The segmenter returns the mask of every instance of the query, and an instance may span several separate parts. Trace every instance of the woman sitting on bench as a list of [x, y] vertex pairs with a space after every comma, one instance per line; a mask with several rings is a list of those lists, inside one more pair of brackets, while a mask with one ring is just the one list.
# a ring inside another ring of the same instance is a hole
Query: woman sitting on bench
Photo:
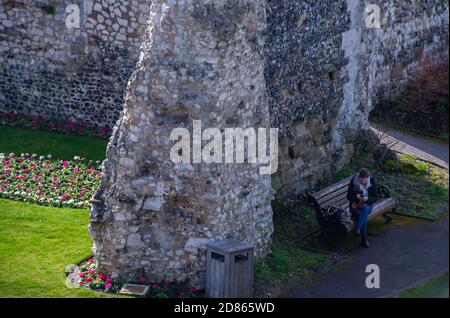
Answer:
[[361, 244], [367, 248], [370, 246], [367, 238], [367, 220], [369, 215], [372, 211], [372, 206], [378, 199], [377, 187], [376, 186], [375, 181], [367, 169], [363, 168], [352, 179], [348, 187], [347, 198], [350, 203], [350, 210], [353, 218], [357, 220], [356, 233], [361, 235]]

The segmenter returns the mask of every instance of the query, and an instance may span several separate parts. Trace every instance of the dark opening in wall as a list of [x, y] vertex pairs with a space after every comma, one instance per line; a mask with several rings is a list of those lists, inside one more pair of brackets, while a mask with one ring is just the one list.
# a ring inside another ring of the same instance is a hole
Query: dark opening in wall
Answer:
[[294, 159], [295, 158], [294, 147], [295, 146], [289, 146], [288, 150], [288, 154], [290, 159]]
[[335, 75], [334, 71], [330, 71], [328, 74], [329, 79], [330, 81], [334, 81], [335, 79]]
[[302, 83], [298, 82], [300, 83], [297, 83], [297, 91], [301, 92], [302, 90]]

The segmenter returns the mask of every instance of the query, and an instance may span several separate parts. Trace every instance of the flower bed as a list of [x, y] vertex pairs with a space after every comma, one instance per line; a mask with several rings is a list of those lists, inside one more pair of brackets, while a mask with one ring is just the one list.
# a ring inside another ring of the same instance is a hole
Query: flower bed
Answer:
[[7, 113], [5, 112], [1, 112], [0, 117], [0, 123], [9, 126], [15, 126], [39, 130], [51, 131], [82, 136], [101, 138], [108, 138], [111, 134], [111, 130], [107, 128], [87, 124], [82, 121], [75, 122], [75, 121], [67, 119], [62, 120], [53, 118], [46, 118], [39, 115], [34, 115], [18, 114], [14, 112]]
[[80, 286], [94, 290], [104, 292], [116, 294], [120, 289], [120, 284], [114, 281], [111, 277], [101, 273], [97, 273], [95, 269], [96, 267], [94, 260], [91, 258], [90, 260], [80, 266]]
[[[102, 273], [97, 273], [95, 261], [92, 257], [90, 260], [81, 265], [79, 269], [80, 273], [80, 286], [91, 289], [95, 291], [103, 292], [107, 293], [118, 294], [121, 288], [122, 284], [113, 280], [109, 275]], [[192, 287], [176, 284], [170, 280], [166, 280], [158, 283], [156, 282], [151, 283], [146, 276], [141, 275], [137, 281], [131, 283], [150, 286], [150, 293], [147, 297], [154, 298], [195, 298], [199, 297], [198, 291]]]
[[0, 198], [8, 199], [33, 203], [42, 205], [55, 207], [90, 208], [89, 200], [97, 189], [99, 185], [101, 174], [99, 165], [99, 161], [95, 162], [76, 157], [71, 161], [65, 161], [53, 160], [50, 154], [46, 157], [42, 156], [23, 154], [19, 156], [12, 154], [6, 155], [0, 153]]

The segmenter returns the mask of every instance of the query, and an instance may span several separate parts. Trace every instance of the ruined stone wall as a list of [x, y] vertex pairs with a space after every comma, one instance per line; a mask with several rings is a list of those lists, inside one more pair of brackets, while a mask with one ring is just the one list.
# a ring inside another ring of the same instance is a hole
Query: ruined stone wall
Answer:
[[257, 257], [270, 253], [271, 235], [273, 231], [271, 201], [273, 197], [270, 176], [260, 174], [257, 164], [180, 163], [174, 164], [169, 156], [173, 143], [170, 139], [172, 130], [183, 127], [193, 131], [193, 120], [201, 120], [202, 129], [216, 128], [223, 132], [225, 128], [246, 127], [268, 128], [270, 123], [264, 75], [263, 34], [266, 19], [263, 0], [215, 1], [153, 1], [146, 35], [143, 41], [141, 57], [129, 82], [124, 111], [108, 147], [101, 187], [96, 196], [97, 202], [91, 212], [91, 231], [95, 244], [94, 249], [100, 270], [111, 272], [123, 279], [131, 279], [143, 273], [156, 280], [165, 279], [188, 280], [196, 286], [203, 286], [206, 266], [205, 243], [213, 240], [231, 238], [255, 244]]
[[[280, 170], [271, 180], [277, 192], [277, 197], [281, 199], [300, 193], [323, 177], [336, 173], [354, 154], [354, 143], [360, 131], [367, 128], [369, 112], [378, 101], [399, 94], [426, 56], [433, 59], [448, 60], [448, 2], [438, 0], [371, 1], [359, 0], [325, 1], [269, 1], [267, 2], [268, 34], [265, 51], [267, 62], [265, 74], [268, 91], [272, 125], [280, 128]], [[371, 4], [378, 4], [381, 15], [381, 28], [369, 28], [366, 24], [368, 13], [364, 11]]]
[[[37, 2], [7, 1], [0, 2], [0, 109], [73, 118], [111, 127], [124, 109], [108, 147], [102, 182], [91, 213], [91, 233], [95, 243], [94, 250], [100, 268], [126, 280], [144, 273], [155, 279], [167, 277], [203, 286], [205, 266], [205, 244], [213, 239], [232, 238], [256, 244], [257, 257], [270, 253], [273, 188], [280, 200], [300, 193], [319, 179], [334, 173], [350, 160], [355, 148], [354, 142], [359, 133], [368, 126], [368, 114], [376, 102], [399, 92], [425, 57], [448, 59], [448, 3], [440, 0], [371, 1], [367, 0], [256, 0], [185, 0], [83, 1], [80, 5], [84, 13], [80, 30], [69, 30], [64, 26], [65, 8], [72, 0], [53, 2], [57, 12], [51, 14]], [[227, 164], [174, 164], [169, 157], [171, 145], [170, 134], [174, 128], [184, 127], [192, 130], [194, 120], [201, 120], [203, 128], [216, 127], [222, 131], [228, 127], [279, 127], [279, 171], [271, 177], [259, 174], [257, 165]], [[378, 4], [381, 9], [382, 26], [378, 29], [367, 28], [365, 9], [370, 4]]]
[[366, 79], [364, 83], [368, 98], [367, 110], [371, 111], [377, 102], [401, 94], [408, 80], [413, 76], [415, 71], [430, 60], [434, 62], [448, 61], [448, 46], [449, 10], [448, 1], [440, 0], [429, 1], [406, 0], [402, 1], [366, 1], [366, 3], [378, 4], [381, 9], [382, 24], [380, 29], [362, 28], [361, 35], [365, 46], [364, 51], [366, 58], [361, 67], [367, 71]]
[[[149, 9], [149, 1], [143, 0], [116, 1], [106, 0], [68, 0], [60, 1], [38, 0], [2, 0], [0, 4], [0, 111], [13, 111], [29, 114], [38, 114], [49, 117], [64, 118], [112, 128], [119, 117], [123, 106], [123, 97], [128, 79], [138, 59], [140, 39], [144, 31]], [[80, 9], [81, 24], [79, 29], [67, 29], [65, 21], [69, 15], [65, 9], [71, 4], [77, 4]]]

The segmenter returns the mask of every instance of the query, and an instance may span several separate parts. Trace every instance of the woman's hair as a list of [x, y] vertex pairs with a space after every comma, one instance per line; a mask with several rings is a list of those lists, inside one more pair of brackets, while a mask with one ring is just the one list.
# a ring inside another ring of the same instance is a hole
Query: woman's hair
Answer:
[[364, 168], [362, 168], [359, 172], [359, 176], [362, 178], [367, 178], [371, 176], [371, 175], [368, 169]]

